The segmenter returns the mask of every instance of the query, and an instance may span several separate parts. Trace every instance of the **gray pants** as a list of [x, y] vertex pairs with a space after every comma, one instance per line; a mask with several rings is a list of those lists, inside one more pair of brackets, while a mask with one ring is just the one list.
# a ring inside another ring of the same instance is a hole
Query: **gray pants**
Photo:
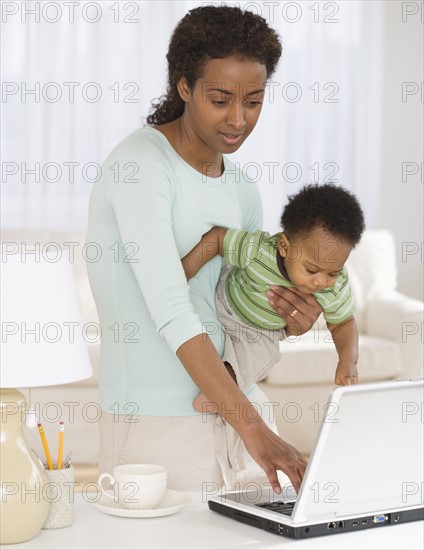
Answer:
[[264, 378], [269, 370], [280, 359], [279, 342], [284, 339], [283, 330], [268, 330], [254, 327], [247, 324], [232, 311], [225, 295], [225, 280], [232, 266], [224, 266], [217, 285], [215, 299], [217, 315], [218, 319], [225, 328], [226, 335], [224, 349], [223, 361], [227, 361], [233, 368], [239, 387], [244, 391], [257, 382]]

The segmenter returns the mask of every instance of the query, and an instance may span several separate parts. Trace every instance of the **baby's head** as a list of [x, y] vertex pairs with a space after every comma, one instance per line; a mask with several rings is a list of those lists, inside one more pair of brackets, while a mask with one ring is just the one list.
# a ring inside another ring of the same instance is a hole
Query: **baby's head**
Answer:
[[365, 228], [363, 212], [356, 197], [344, 189], [333, 184], [307, 185], [297, 194], [290, 196], [281, 218], [281, 226], [283, 230], [278, 241], [278, 250], [283, 259], [285, 268], [290, 279], [299, 290], [311, 294], [320, 290], [333, 286], [351, 251], [359, 241]]

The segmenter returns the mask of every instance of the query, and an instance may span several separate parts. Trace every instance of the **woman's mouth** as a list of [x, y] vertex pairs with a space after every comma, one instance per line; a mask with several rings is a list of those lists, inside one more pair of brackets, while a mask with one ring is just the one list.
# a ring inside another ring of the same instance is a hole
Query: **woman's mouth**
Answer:
[[238, 134], [224, 133], [220, 132], [226, 144], [230, 145], [234, 145], [238, 144], [241, 140], [242, 136], [242, 134]]

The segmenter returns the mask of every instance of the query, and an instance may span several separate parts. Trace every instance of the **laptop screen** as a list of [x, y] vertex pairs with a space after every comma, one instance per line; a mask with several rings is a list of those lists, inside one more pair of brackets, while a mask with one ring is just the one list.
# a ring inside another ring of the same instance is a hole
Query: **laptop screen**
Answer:
[[292, 518], [293, 522], [363, 513], [402, 507], [419, 506], [423, 500], [424, 431], [423, 426], [424, 405], [423, 380], [415, 381], [387, 382], [336, 388], [331, 395], [321, 429], [302, 484], [301, 495], [296, 505]]

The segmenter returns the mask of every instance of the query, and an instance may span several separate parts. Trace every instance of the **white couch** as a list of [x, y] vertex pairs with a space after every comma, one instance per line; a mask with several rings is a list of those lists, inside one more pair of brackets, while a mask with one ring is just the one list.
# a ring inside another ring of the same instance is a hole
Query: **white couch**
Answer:
[[[361, 382], [388, 379], [400, 379], [423, 376], [423, 350], [422, 341], [423, 303], [396, 292], [396, 270], [394, 238], [387, 230], [367, 231], [349, 259], [349, 271], [357, 308], [356, 317], [360, 332], [360, 350], [359, 373]], [[69, 249], [69, 243], [74, 243], [75, 260], [73, 264], [79, 300], [84, 322], [88, 324], [87, 341], [94, 373], [90, 379], [67, 385], [31, 389], [31, 400], [44, 424], [47, 436], [52, 445], [56, 445], [58, 422], [63, 419], [66, 424], [65, 452], [72, 450], [73, 463], [97, 464], [98, 455], [98, 422], [101, 412], [98, 403], [97, 381], [100, 343], [97, 332], [98, 319], [87, 276], [84, 252], [85, 235], [81, 232], [71, 234], [43, 231], [2, 231], [2, 242], [38, 243], [41, 249], [51, 241]], [[337, 356], [321, 317], [310, 332], [292, 341], [281, 342], [282, 358], [260, 384], [275, 405], [276, 418], [280, 434], [304, 453], [310, 452], [334, 378]], [[42, 451], [37, 430], [27, 430], [26, 436], [32, 446], [40, 455]]]

